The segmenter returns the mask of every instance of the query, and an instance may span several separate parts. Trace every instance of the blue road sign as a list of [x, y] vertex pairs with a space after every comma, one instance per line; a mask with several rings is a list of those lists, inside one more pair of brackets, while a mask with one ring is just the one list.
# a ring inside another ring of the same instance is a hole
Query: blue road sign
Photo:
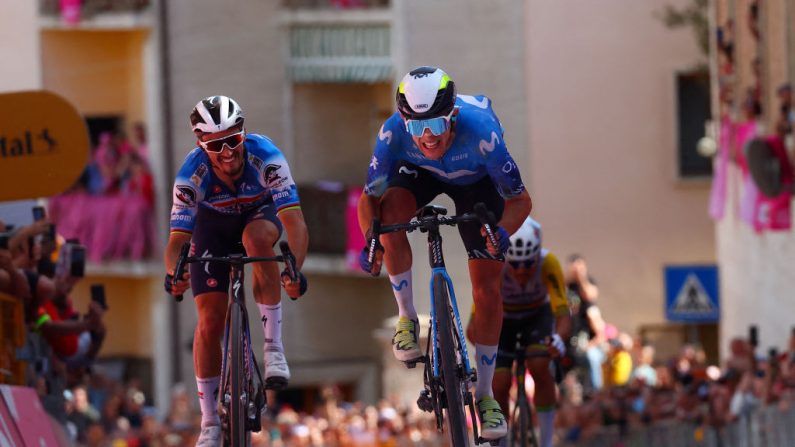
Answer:
[[666, 317], [669, 321], [688, 322], [717, 322], [720, 316], [718, 270], [716, 265], [688, 265], [683, 266], [665, 266], [666, 312]]

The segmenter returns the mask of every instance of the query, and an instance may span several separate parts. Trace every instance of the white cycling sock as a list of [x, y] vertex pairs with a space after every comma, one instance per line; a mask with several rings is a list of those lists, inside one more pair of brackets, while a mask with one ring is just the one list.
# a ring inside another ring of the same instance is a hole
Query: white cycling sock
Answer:
[[538, 420], [540, 431], [540, 447], [553, 447], [554, 422], [556, 413], [554, 409], [546, 410], [543, 411], [539, 409], [537, 412]]
[[412, 289], [412, 279], [411, 270], [395, 275], [389, 275], [390, 282], [396, 299], [400, 316], [404, 316], [417, 321], [417, 313], [414, 307]]
[[281, 302], [273, 305], [257, 303], [261, 315], [264, 332], [265, 351], [274, 351], [283, 352], [283, 347], [281, 334], [282, 334], [281, 326], [282, 322], [282, 311]]
[[498, 345], [484, 345], [475, 343], [475, 355], [477, 374], [477, 379], [475, 391], [475, 400], [477, 401], [487, 395], [493, 397], [492, 384], [495, 368]]
[[220, 380], [220, 376], [209, 378], [196, 378], [201, 415], [201, 426], [220, 425], [220, 420], [217, 411], [217, 394]]

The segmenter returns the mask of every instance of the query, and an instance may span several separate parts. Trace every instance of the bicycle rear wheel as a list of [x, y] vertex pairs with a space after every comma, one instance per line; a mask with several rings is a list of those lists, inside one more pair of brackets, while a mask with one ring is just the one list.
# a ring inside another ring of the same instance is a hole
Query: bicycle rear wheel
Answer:
[[521, 446], [538, 447], [538, 444], [532, 419], [532, 411], [527, 398], [522, 399], [518, 399], [511, 419], [510, 441], [509, 445], [514, 446]]
[[454, 334], [455, 327], [453, 320], [446, 280], [440, 273], [434, 276], [433, 284], [435, 317], [438, 325], [437, 329], [440, 355], [442, 381], [447, 405], [447, 417], [448, 427], [453, 447], [468, 446], [469, 440], [463, 405], [463, 394], [467, 385], [459, 373], [456, 353], [459, 352], [459, 347], [455, 342], [456, 338]]
[[230, 319], [229, 342], [230, 356], [228, 368], [230, 392], [228, 431], [225, 436], [231, 447], [241, 447], [249, 445], [245, 429], [247, 416], [247, 403], [245, 389], [246, 379], [245, 370], [247, 363], [244, 347], [244, 342], [241, 331], [242, 325], [242, 309], [238, 303], [233, 303], [230, 307]]

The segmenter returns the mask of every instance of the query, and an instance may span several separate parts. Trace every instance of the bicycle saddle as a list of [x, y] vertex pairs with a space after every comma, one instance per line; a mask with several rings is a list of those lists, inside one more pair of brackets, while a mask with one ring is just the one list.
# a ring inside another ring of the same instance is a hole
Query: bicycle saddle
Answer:
[[428, 205], [418, 210], [415, 216], [417, 219], [421, 219], [425, 217], [443, 215], [447, 215], [447, 209], [441, 206], [435, 205]]

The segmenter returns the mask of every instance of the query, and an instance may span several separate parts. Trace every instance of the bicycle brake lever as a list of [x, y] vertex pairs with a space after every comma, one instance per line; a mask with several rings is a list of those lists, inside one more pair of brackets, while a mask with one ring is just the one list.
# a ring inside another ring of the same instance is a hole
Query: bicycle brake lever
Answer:
[[[186, 242], [181, 246], [180, 254], [175, 267], [174, 274], [172, 281], [172, 286], [176, 286], [177, 281], [181, 279], [184, 272], [185, 266], [185, 262], [189, 254], [191, 245], [190, 242]], [[175, 296], [176, 302], [181, 302], [183, 299], [183, 295], [182, 294]]]
[[480, 202], [475, 204], [473, 208], [476, 215], [486, 231], [488, 239], [494, 247], [499, 247], [493, 229], [494, 226], [496, 226], [494, 222], [495, 219], [493, 213], [490, 212], [482, 202]]

